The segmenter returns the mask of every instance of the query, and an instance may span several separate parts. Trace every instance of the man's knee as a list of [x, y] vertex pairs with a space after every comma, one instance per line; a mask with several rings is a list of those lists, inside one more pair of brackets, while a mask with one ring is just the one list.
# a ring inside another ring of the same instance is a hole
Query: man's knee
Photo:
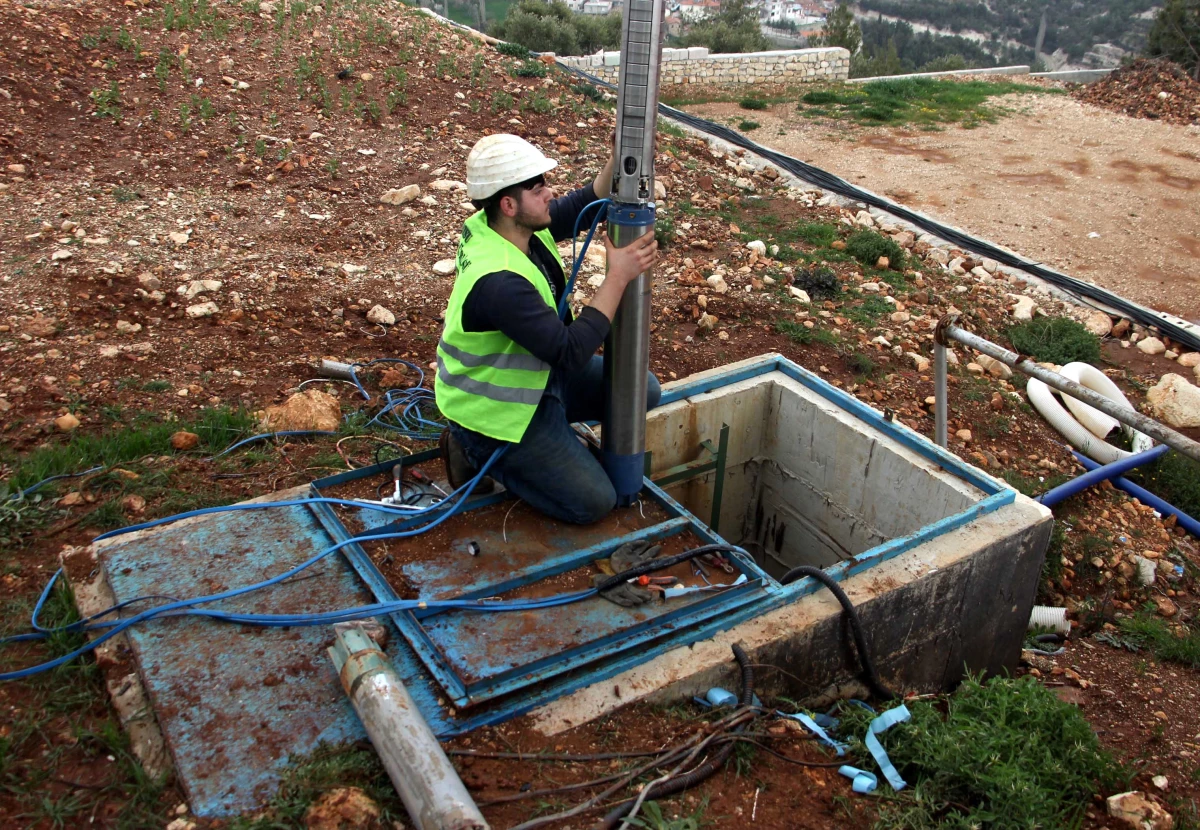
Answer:
[[585, 482], [581, 482], [579, 487], [570, 488], [566, 501], [563, 506], [565, 520], [577, 524], [589, 524], [599, 521], [609, 514], [616, 506], [616, 493], [606, 474], [602, 473], [598, 476], [592, 476]]
[[653, 373], [649, 373], [647, 384], [647, 409], [651, 410], [657, 407], [661, 398], [662, 391], [660, 383]]

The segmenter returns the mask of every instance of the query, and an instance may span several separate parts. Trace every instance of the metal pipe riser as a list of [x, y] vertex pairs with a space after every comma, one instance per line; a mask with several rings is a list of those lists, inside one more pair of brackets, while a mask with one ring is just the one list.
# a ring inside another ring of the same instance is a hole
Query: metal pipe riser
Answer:
[[1051, 387], [1082, 401], [1140, 432], [1163, 443], [1195, 460], [1200, 461], [1200, 444], [1184, 435], [1134, 410], [1123, 406], [1098, 393], [1041, 366], [1028, 359], [952, 324], [939, 327], [944, 338], [958, 342], [1042, 381]]
[[[627, 285], [606, 340], [604, 358], [605, 407], [601, 437], [602, 463], [616, 491], [618, 504], [625, 506], [636, 502], [642, 487], [644, 462], [652, 275], [645, 271]], [[615, 204], [609, 207], [607, 218], [608, 233], [614, 247], [624, 247], [648, 233], [654, 233], [655, 211], [653, 207]]]
[[343, 687], [371, 740], [417, 830], [488, 830], [488, 825], [411, 697], [384, 654], [357, 623], [335, 625], [335, 641], [328, 651]]

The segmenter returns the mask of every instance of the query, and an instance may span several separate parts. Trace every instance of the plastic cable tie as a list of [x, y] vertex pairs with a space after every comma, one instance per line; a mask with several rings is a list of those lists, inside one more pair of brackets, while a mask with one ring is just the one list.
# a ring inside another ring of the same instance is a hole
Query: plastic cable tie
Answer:
[[852, 779], [852, 788], [855, 793], [866, 794], [873, 792], [877, 787], [878, 783], [878, 779], [873, 773], [848, 765], [843, 765], [837, 770], [842, 775]]
[[903, 704], [879, 715], [871, 721], [868, 731], [864, 739], [864, 743], [879, 766], [882, 773], [894, 790], [900, 792], [907, 784], [895, 768], [877, 736], [896, 724], [908, 721], [912, 717], [908, 709]]
[[807, 714], [801, 713], [790, 714], [778, 711], [775, 713], [786, 718], [796, 720], [816, 735], [819, 740], [833, 748], [838, 756], [843, 756], [845, 753], [846, 745], [836, 741], [830, 737], [826, 731], [820, 726]]

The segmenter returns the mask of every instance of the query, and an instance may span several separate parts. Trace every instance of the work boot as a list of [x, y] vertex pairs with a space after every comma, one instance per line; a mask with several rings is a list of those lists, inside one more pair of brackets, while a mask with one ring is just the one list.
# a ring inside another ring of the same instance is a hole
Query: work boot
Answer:
[[[453, 434], [450, 428], [446, 427], [442, 431], [439, 441], [439, 445], [445, 467], [447, 479], [453, 492], [476, 476], [479, 471], [468, 459], [460, 444]], [[495, 482], [490, 476], [483, 476], [473, 490], [473, 494], [488, 494], [494, 490]]]

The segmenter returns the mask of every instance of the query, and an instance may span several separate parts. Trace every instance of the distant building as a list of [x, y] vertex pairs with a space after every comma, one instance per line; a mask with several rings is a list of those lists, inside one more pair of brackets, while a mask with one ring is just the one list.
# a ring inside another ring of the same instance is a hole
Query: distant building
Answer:
[[607, 15], [612, 11], [613, 3], [609, 0], [585, 0], [582, 5], [582, 13], [592, 15]]
[[696, 22], [715, 15], [720, 11], [720, 0], [681, 0], [678, 4], [678, 14], [684, 23]]

